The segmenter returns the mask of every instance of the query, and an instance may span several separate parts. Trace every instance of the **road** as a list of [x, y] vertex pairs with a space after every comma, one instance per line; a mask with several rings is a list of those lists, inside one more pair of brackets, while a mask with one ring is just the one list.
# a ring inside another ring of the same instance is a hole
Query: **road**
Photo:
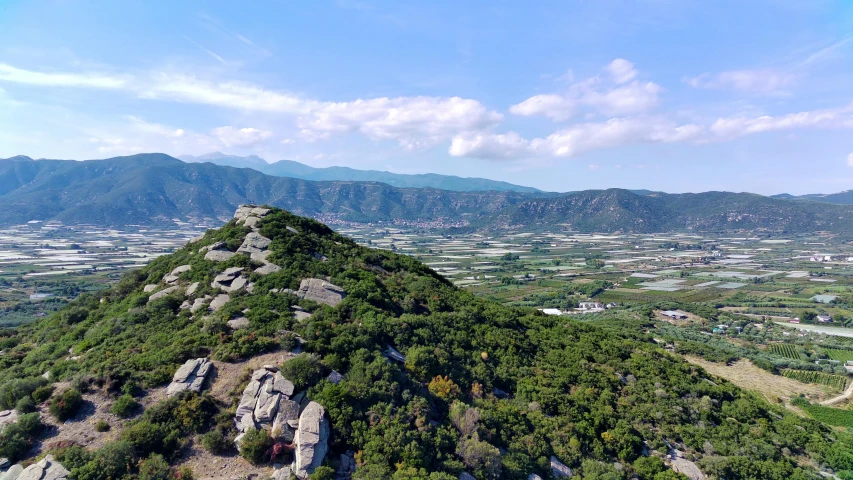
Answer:
[[853, 329], [849, 328], [806, 324], [792, 324], [785, 322], [781, 322], [777, 321], [776, 324], [786, 327], [803, 331], [822, 333], [830, 335], [853, 338]]

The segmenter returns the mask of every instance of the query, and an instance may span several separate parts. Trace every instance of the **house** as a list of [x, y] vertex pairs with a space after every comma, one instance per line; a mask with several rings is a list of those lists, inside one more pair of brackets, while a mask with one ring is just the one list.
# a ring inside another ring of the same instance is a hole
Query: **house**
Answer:
[[599, 310], [604, 309], [604, 305], [602, 303], [598, 302], [579, 302], [579, 306], [578, 308], [582, 310]]
[[660, 313], [663, 315], [673, 319], [681, 319], [679, 320], [687, 319], [687, 315], [683, 312], [667, 310]]
[[800, 319], [797, 317], [789, 319], [788, 323], [798, 324], [800, 323]]
[[816, 320], [821, 323], [828, 323], [832, 322], [832, 317], [829, 315], [823, 314], [819, 314], [821, 315], [817, 315]]

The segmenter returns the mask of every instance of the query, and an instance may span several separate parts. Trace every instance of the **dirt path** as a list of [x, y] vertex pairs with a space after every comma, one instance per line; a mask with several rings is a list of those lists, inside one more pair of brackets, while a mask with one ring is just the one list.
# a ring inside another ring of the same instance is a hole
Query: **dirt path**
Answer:
[[850, 398], [853, 394], [853, 381], [844, 392], [840, 395], [826, 400], [821, 402], [821, 405], [826, 406], [831, 406], [842, 402]]

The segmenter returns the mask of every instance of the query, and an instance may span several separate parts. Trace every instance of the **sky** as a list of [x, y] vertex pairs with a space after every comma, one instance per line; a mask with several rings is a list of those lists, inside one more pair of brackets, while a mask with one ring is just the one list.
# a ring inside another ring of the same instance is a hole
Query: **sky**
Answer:
[[337, 165], [406, 173], [436, 173], [492, 178], [554, 191], [619, 187], [681, 192], [721, 190], [776, 194], [830, 193], [853, 188], [853, 0], [715, 0], [405, 1], [344, 0], [314, 1], [142, 1], [0, 0], [0, 158], [23, 154], [34, 158], [99, 159], [145, 152], [197, 155], [217, 151], [235, 155], [257, 155], [269, 161], [288, 159], [319, 167]]

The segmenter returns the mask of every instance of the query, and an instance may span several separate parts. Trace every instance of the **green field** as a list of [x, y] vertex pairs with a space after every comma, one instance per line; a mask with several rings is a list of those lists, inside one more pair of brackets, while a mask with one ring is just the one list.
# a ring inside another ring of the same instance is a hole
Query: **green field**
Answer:
[[815, 419], [829, 425], [853, 428], [853, 410], [846, 410], [816, 405], [809, 405], [801, 407]]
[[845, 362], [853, 360], [853, 350], [840, 349], [828, 348], [823, 348], [827, 353], [831, 359], [840, 361], [841, 362]]
[[790, 344], [770, 344], [768, 348], [770, 352], [787, 358], [794, 359], [799, 359], [800, 357], [799, 353], [797, 352], [796, 347]]
[[843, 376], [823, 372], [787, 369], [782, 371], [783, 376], [800, 381], [804, 383], [812, 383], [826, 385], [839, 390], [843, 390], [847, 384], [847, 378]]

